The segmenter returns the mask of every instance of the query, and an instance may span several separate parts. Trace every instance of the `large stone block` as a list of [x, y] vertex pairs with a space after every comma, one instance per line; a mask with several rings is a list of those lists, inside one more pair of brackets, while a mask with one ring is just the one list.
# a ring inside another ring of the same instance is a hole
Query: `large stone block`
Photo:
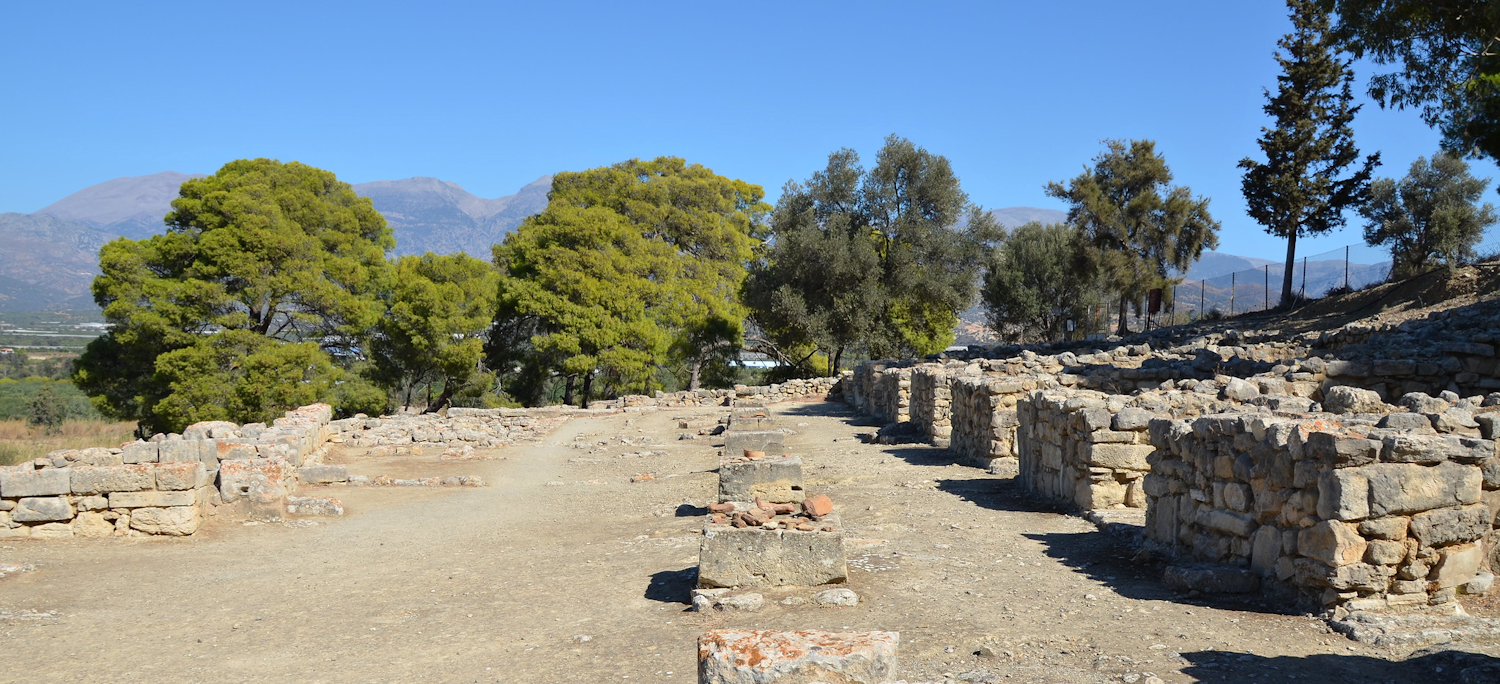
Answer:
[[1091, 444], [1088, 449], [1088, 464], [1097, 467], [1143, 471], [1151, 470], [1147, 458], [1155, 451], [1155, 447], [1148, 445], [1122, 444]]
[[1474, 578], [1484, 558], [1481, 544], [1471, 543], [1441, 548], [1439, 561], [1429, 578], [1440, 589], [1455, 587], [1465, 584]]
[[114, 466], [80, 466], [72, 468], [71, 489], [73, 494], [92, 495], [155, 489], [156, 484], [156, 466], [152, 464], [134, 464]]
[[751, 431], [731, 430], [724, 433], [725, 444], [724, 449], [724, 454], [730, 456], [740, 455], [746, 450], [762, 451], [768, 454], [780, 454], [784, 452], [784, 433], [779, 430], [765, 430]]
[[742, 457], [730, 458], [726, 452], [726, 458], [722, 459], [719, 471], [719, 501], [724, 502], [736, 501], [751, 502], [758, 497], [774, 503], [801, 502], [805, 496], [802, 484], [802, 466], [800, 456], [771, 456], [755, 460], [747, 460]]
[[1410, 533], [1425, 547], [1443, 546], [1457, 542], [1467, 542], [1479, 540], [1491, 527], [1491, 513], [1489, 508], [1482, 504], [1456, 509], [1446, 509], [1430, 511], [1413, 516], [1410, 523]]
[[158, 462], [160, 454], [159, 449], [159, 443], [138, 441], [123, 446], [121, 453], [122, 463], [128, 464], [151, 463]]
[[50, 468], [39, 470], [34, 470], [24, 467], [0, 468], [0, 495], [7, 498], [53, 496], [68, 494], [71, 486], [70, 479], [73, 468]]
[[161, 463], [156, 466], [156, 474], [157, 488], [163, 490], [186, 490], [193, 489], [201, 485], [205, 474], [205, 466], [200, 460], [189, 462], [169, 462]]
[[316, 484], [326, 484], [344, 482], [348, 481], [348, 472], [346, 466], [338, 465], [318, 465], [314, 466], [303, 466], [298, 469], [298, 478], [300, 482]]
[[1358, 469], [1339, 469], [1326, 472], [1320, 476], [1318, 485], [1319, 493], [1317, 506], [1318, 514], [1321, 518], [1348, 521], [1365, 519], [1369, 514], [1369, 481]]
[[17, 522], [46, 522], [71, 520], [74, 515], [74, 510], [67, 500], [61, 497], [29, 497], [20, 499], [17, 506], [11, 513], [11, 519]]
[[168, 440], [159, 443], [159, 461], [163, 463], [201, 461], [200, 446], [194, 441], [180, 440]]
[[1313, 432], [1307, 436], [1303, 449], [1304, 455], [1318, 459], [1327, 464], [1341, 467], [1356, 466], [1375, 462], [1381, 453], [1382, 445], [1379, 441], [1362, 437], [1324, 432]]
[[174, 507], [181, 506], [192, 506], [195, 501], [195, 494], [191, 491], [142, 491], [140, 492], [117, 492], [109, 494], [109, 507], [115, 508]]
[[[1337, 386], [1326, 390], [1323, 405], [1324, 410], [1336, 414], [1367, 413], [1385, 413], [1386, 407], [1377, 393], [1369, 390], [1346, 386]], [[1329, 375], [1333, 375], [1333, 364], [1330, 363]]]
[[258, 504], [281, 503], [290, 492], [292, 468], [288, 461], [282, 458], [222, 460], [219, 479], [221, 498], [227, 503], [245, 499]]
[[806, 684], [816, 682], [837, 682], [843, 684], [884, 684], [894, 680], [897, 670], [898, 632], [837, 633], [805, 630], [801, 631], [737, 630], [723, 629], [706, 632], [699, 640], [698, 664], [699, 684]]
[[[847, 578], [843, 533], [836, 516], [828, 516], [821, 521], [819, 530], [808, 532], [782, 529], [770, 530], [755, 527], [737, 528], [727, 525], [709, 523], [703, 530], [704, 537], [700, 547], [699, 586], [707, 588], [718, 587], [779, 586], [787, 585], [808, 586], [845, 582]], [[834, 527], [834, 532], [821, 531], [822, 524]]]
[[1317, 560], [1331, 567], [1335, 567], [1361, 562], [1368, 544], [1359, 534], [1353, 525], [1337, 521], [1326, 520], [1299, 532], [1297, 542], [1298, 551], [1303, 556]]
[[104, 519], [103, 513], [93, 512], [79, 512], [73, 521], [72, 526], [74, 536], [83, 537], [108, 537], [114, 534], [114, 523]]
[[199, 527], [201, 520], [198, 508], [194, 506], [177, 506], [166, 508], [141, 508], [130, 511], [130, 528], [149, 534], [176, 536], [185, 536], [193, 534]]
[[1435, 466], [1399, 463], [1384, 463], [1370, 465], [1360, 469], [1370, 483], [1370, 513], [1372, 517], [1381, 517], [1391, 514], [1405, 514], [1475, 503], [1481, 499], [1483, 477], [1480, 468], [1446, 462]]

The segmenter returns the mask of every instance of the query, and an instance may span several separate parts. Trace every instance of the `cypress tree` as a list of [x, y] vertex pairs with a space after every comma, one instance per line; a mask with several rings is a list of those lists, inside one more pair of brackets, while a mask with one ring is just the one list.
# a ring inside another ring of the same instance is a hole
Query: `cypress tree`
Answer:
[[1266, 91], [1268, 101], [1263, 110], [1274, 120], [1274, 128], [1263, 128], [1258, 144], [1268, 159], [1264, 164], [1247, 157], [1238, 164], [1245, 170], [1241, 185], [1249, 207], [1249, 214], [1271, 234], [1287, 239], [1287, 257], [1283, 275], [1281, 302], [1284, 307], [1291, 302], [1296, 243], [1299, 236], [1322, 234], [1345, 225], [1344, 209], [1362, 204], [1367, 198], [1372, 170], [1379, 164], [1379, 153], [1366, 157], [1361, 165], [1350, 124], [1360, 107], [1351, 103], [1353, 74], [1348, 61], [1339, 57], [1329, 32], [1329, 14], [1311, 0], [1287, 0], [1294, 29], [1277, 43], [1283, 51], [1274, 55], [1283, 72], [1278, 78], [1278, 92], [1273, 96]]

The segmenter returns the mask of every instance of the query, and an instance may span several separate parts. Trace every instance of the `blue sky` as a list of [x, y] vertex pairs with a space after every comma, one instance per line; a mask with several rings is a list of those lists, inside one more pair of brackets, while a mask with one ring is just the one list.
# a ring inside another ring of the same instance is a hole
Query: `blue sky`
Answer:
[[[972, 199], [992, 208], [1019, 205], [1061, 208], [1041, 187], [1078, 174], [1107, 138], [1154, 138], [1180, 182], [1211, 198], [1213, 214], [1223, 222], [1220, 250], [1276, 259], [1285, 249], [1245, 215], [1236, 161], [1258, 151], [1254, 142], [1264, 122], [1262, 88], [1275, 85], [1274, 42], [1290, 28], [1280, 1], [1142, 2], [755, 3], [311, 3], [7, 3], [0, 7], [1, 42], [0, 211], [32, 212], [71, 192], [111, 178], [165, 171], [210, 172], [233, 158], [265, 156], [319, 165], [352, 182], [429, 175], [452, 181], [483, 197], [503, 196], [544, 174], [669, 153], [764, 186], [773, 197], [786, 180], [806, 178], [836, 147], [853, 147], [870, 162], [885, 135], [895, 132], [950, 158]], [[1362, 150], [1383, 152], [1382, 175], [1402, 176], [1415, 158], [1437, 150], [1438, 137], [1411, 111], [1381, 111], [1371, 103], [1355, 122]], [[1303, 242], [1306, 255], [1360, 240], [1357, 228]], [[1478, 174], [1500, 179], [1494, 163], [1476, 162]], [[1372, 67], [1359, 64], [1359, 93]]]

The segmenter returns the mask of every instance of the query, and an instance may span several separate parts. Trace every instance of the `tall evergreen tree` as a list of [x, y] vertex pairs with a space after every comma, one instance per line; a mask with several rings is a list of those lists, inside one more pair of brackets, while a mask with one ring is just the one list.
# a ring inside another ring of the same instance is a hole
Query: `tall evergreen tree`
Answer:
[[1263, 128], [1259, 144], [1267, 159], [1264, 164], [1247, 157], [1238, 164], [1245, 172], [1241, 182], [1250, 215], [1270, 233], [1288, 241], [1280, 302], [1285, 306], [1291, 304], [1296, 244], [1299, 236], [1323, 234], [1345, 225], [1344, 211], [1366, 201], [1372, 171], [1379, 164], [1379, 153], [1360, 160], [1350, 124], [1360, 107], [1351, 103], [1353, 74], [1348, 62], [1339, 57], [1330, 34], [1328, 13], [1312, 0], [1287, 0], [1294, 29], [1277, 43], [1285, 52], [1274, 55], [1282, 70], [1275, 96], [1266, 91], [1268, 101], [1263, 110], [1274, 120], [1274, 127]]
[[1359, 211], [1368, 220], [1364, 237], [1369, 245], [1388, 245], [1392, 255], [1392, 276], [1400, 278], [1421, 274], [1437, 261], [1452, 267], [1470, 261], [1485, 229], [1500, 220], [1493, 205], [1479, 202], [1489, 180], [1470, 176], [1468, 165], [1456, 153], [1442, 152], [1428, 160], [1420, 157], [1413, 163], [1407, 176], [1399, 181], [1386, 178], [1376, 180], [1372, 186], [1370, 201]]
[[1209, 199], [1192, 196], [1190, 188], [1170, 185], [1173, 177], [1163, 157], [1156, 153], [1153, 140], [1107, 141], [1108, 150], [1095, 158], [1093, 167], [1066, 183], [1049, 182], [1046, 193], [1070, 203], [1068, 221], [1082, 232], [1093, 266], [1098, 269], [1101, 284], [1120, 299], [1119, 335], [1128, 334], [1126, 305], [1140, 302], [1150, 289], [1170, 285], [1172, 271], [1185, 271], [1205, 250], [1217, 247], [1217, 233], [1221, 225], [1208, 214]]

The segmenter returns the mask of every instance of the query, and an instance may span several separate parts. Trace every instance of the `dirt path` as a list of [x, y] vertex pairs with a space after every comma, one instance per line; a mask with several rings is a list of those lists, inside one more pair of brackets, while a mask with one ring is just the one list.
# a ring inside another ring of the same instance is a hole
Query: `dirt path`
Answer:
[[[864, 428], [835, 404], [781, 404], [790, 451], [803, 454], [810, 488], [832, 494], [850, 534], [851, 586], [863, 599], [858, 607], [786, 606], [776, 600], [812, 591], [767, 592], [768, 606], [758, 613], [704, 615], [685, 611], [697, 558], [699, 515], [716, 487], [716, 456], [707, 439], [677, 441], [676, 415], [718, 416], [722, 409], [623, 415], [571, 420], [539, 444], [500, 449], [505, 461], [440, 462], [435, 455], [402, 457], [412, 475], [478, 474], [491, 484], [482, 488], [328, 488], [345, 502], [349, 515], [315, 524], [253, 525], [218, 519], [193, 538], [9, 543], [0, 547], [0, 564], [33, 564], [37, 569], [0, 578], [0, 682], [68, 682], [694, 682], [695, 638], [713, 626], [901, 631], [902, 676], [915, 680], [1062, 682], [1205, 681], [1439, 681], [1431, 660], [1391, 665], [1408, 653], [1372, 649], [1327, 633], [1315, 619], [1267, 613], [1255, 606], [1209, 605], [1173, 597], [1156, 582], [1160, 569], [1132, 564], [1121, 549], [1083, 520], [1038, 507], [1003, 482], [977, 470], [944, 463], [944, 452], [924, 446], [874, 446], [854, 439]], [[391, 474], [394, 464], [338, 453], [361, 475]], [[656, 479], [631, 483], [642, 472]]]

